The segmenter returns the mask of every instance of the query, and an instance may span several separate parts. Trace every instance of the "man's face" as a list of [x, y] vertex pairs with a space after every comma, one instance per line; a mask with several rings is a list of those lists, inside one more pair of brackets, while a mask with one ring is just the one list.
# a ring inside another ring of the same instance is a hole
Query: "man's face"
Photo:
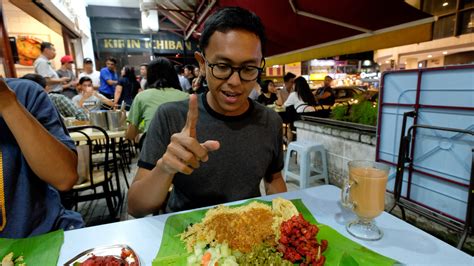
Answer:
[[91, 63], [86, 63], [82, 66], [84, 66], [84, 71], [88, 73], [91, 73], [93, 70], [93, 64]]
[[111, 71], [115, 72], [115, 63], [109, 60], [107, 60], [106, 63], [107, 68]]
[[70, 61], [72, 62], [67, 62], [65, 65], [66, 69], [71, 70], [72, 70], [73, 67], [72, 67], [74, 63], [75, 62]]
[[332, 81], [332, 79], [327, 77], [324, 79], [324, 85], [325, 87], [329, 87], [331, 85]]
[[[261, 43], [259, 38], [255, 34], [242, 30], [231, 30], [225, 33], [216, 31], [210, 37], [208, 46], [205, 50], [205, 56], [209, 64], [214, 64], [221, 63], [228, 64], [234, 67], [251, 66], [260, 67], [262, 59]], [[218, 113], [229, 116], [234, 116], [242, 114], [248, 109], [249, 103], [247, 98], [252, 90], [256, 85], [256, 80], [250, 81], [245, 81], [241, 80], [236, 70], [229, 78], [224, 80], [215, 78], [212, 73], [211, 69], [206, 63], [204, 57], [200, 54], [196, 52], [195, 56], [200, 65], [201, 70], [207, 78], [209, 92], [207, 95], [207, 100], [211, 108]]]
[[200, 74], [200, 68], [199, 67], [195, 67], [193, 73], [195, 77], [198, 77]]
[[294, 82], [295, 78], [292, 78], [290, 79], [286, 82], [284, 82], [285, 88], [288, 90], [286, 91], [290, 91], [293, 90]]
[[145, 78], [146, 78], [147, 72], [147, 67], [145, 66], [141, 66], [140, 69], [140, 75]]
[[54, 59], [56, 55], [56, 51], [54, 47], [54, 46], [49, 47], [51, 48], [45, 48], [44, 51], [44, 55], [50, 60]]
[[93, 86], [91, 81], [85, 81], [80, 85], [82, 86], [80, 86], [83, 93], [92, 92], [93, 90]]
[[190, 78], [192, 76], [192, 72], [187, 68], [184, 68], [184, 73], [183, 74], [185, 77]]

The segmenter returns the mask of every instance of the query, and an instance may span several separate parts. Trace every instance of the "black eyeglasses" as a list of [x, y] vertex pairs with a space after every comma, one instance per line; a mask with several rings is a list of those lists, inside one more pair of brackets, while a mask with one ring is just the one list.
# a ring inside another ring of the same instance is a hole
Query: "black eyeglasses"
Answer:
[[250, 66], [232, 67], [231, 65], [224, 63], [210, 63], [205, 59], [208, 67], [211, 68], [211, 72], [214, 77], [221, 80], [227, 80], [232, 76], [234, 72], [237, 72], [239, 76], [242, 81], [252, 81], [256, 80], [263, 70], [265, 63], [264, 58], [262, 62], [262, 67]]

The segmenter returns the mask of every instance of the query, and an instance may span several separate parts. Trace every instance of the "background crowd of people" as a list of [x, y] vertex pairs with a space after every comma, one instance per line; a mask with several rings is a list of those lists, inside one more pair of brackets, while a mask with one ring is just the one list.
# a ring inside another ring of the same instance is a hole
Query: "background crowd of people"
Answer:
[[[47, 42], [41, 43], [41, 54], [34, 63], [35, 72], [24, 76], [19, 81], [13, 80], [0, 83], [0, 114], [19, 145], [15, 146], [17, 156], [27, 158], [20, 166], [35, 172], [20, 173], [19, 180], [29, 180], [32, 175], [42, 180], [37, 192], [30, 194], [30, 198], [39, 198], [45, 207], [50, 205], [54, 213], [48, 213], [42, 233], [58, 228], [69, 229], [83, 227], [79, 214], [63, 209], [57, 191], [49, 190], [49, 184], [59, 190], [67, 190], [79, 179], [76, 171], [77, 159], [70, 155], [75, 146], [68, 137], [62, 118], [73, 117], [78, 120], [88, 120], [88, 112], [123, 107], [129, 111], [126, 137], [143, 145], [134, 182], [130, 185], [128, 210], [134, 217], [152, 213], [163, 207], [169, 212], [216, 204], [233, 200], [259, 196], [259, 185], [263, 178], [267, 194], [287, 191], [281, 173], [283, 162], [281, 117], [264, 105], [294, 106], [298, 113], [310, 110], [330, 93], [330, 85], [313, 95], [305, 79], [289, 73], [284, 77], [285, 87], [279, 91], [272, 80], [259, 81], [262, 69], [264, 33], [260, 20], [254, 14], [239, 8], [222, 9], [206, 23], [206, 29], [201, 38], [202, 53], [195, 53], [199, 66], [189, 65], [179, 66], [162, 57], [140, 64], [139, 75], [132, 66], [117, 67], [117, 59], [110, 57], [105, 60], [105, 66], [97, 72], [91, 59], [85, 57], [83, 72], [76, 76], [73, 70], [74, 60], [69, 54], [61, 58], [61, 69], [55, 70], [49, 62], [57, 56], [54, 45]], [[2, 217], [0, 229], [4, 236], [24, 236], [35, 234], [35, 229], [21, 224], [21, 231]], [[54, 165], [40, 165], [37, 156], [44, 153], [21, 145], [30, 142], [36, 143], [39, 137], [50, 146], [39, 145], [46, 155], [52, 153], [57, 160]], [[22, 129], [16, 129], [15, 119], [26, 120]], [[60, 178], [50, 169], [58, 169], [68, 178]], [[30, 210], [30, 215], [40, 215], [43, 210]], [[169, 201], [165, 200], [172, 182], [173, 186]], [[18, 204], [31, 206], [19, 199]], [[19, 189], [25, 189], [24, 185], [17, 183]], [[32, 132], [29, 136], [20, 131]], [[239, 153], [234, 143], [239, 143]], [[254, 149], [260, 146], [268, 147], [264, 149]], [[0, 144], [5, 140], [2, 133]], [[207, 155], [212, 152], [212, 161]], [[46, 129], [54, 134], [48, 135]], [[187, 175], [197, 176], [190, 179]], [[195, 190], [200, 185], [201, 191]], [[1, 227], [5, 223], [7, 229]]]

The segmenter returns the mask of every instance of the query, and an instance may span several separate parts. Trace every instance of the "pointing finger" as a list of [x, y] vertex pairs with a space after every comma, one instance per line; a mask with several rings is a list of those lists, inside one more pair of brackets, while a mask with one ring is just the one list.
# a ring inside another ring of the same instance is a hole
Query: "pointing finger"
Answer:
[[190, 137], [196, 138], [196, 127], [198, 119], [198, 107], [197, 96], [193, 94], [189, 96], [189, 104], [186, 123], [183, 129], [183, 132], [187, 133]]

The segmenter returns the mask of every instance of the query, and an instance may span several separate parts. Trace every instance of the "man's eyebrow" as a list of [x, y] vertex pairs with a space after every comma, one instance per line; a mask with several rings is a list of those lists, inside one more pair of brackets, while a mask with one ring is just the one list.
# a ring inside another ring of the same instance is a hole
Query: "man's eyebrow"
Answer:
[[222, 56], [217, 55], [214, 60], [223, 62], [222, 61], [231, 65], [241, 65], [256, 64], [258, 60], [259, 59], [249, 59], [245, 61], [237, 63], [236, 63], [232, 60], [224, 56]]

